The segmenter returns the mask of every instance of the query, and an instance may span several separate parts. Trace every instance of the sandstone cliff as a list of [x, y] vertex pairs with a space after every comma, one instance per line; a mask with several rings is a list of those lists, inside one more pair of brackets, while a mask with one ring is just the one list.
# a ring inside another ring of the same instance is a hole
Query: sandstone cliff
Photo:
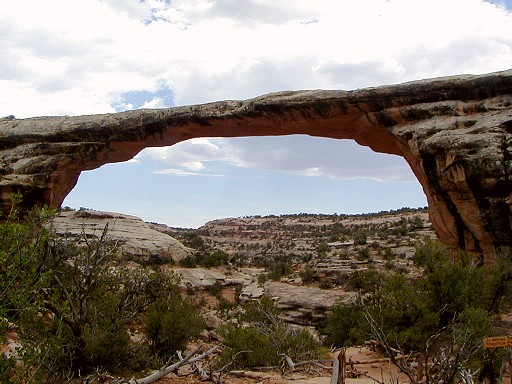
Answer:
[[491, 263], [499, 246], [512, 246], [512, 188], [511, 184], [512, 148], [512, 70], [477, 76], [467, 75], [350, 91], [304, 91], [275, 93], [244, 101], [228, 101], [158, 110], [139, 110], [114, 114], [68, 117], [43, 117], [19, 120], [12, 118], [0, 119], [0, 204], [4, 209], [9, 207], [12, 193], [18, 191], [24, 194], [26, 204], [47, 203], [57, 208], [77, 181], [81, 171], [96, 168], [106, 163], [129, 160], [145, 147], [170, 145], [195, 137], [225, 137], [300, 134], [354, 140], [379, 152], [401, 155], [406, 159], [423, 187], [429, 203], [431, 220], [441, 240], [452, 247], [462, 249], [482, 257]]

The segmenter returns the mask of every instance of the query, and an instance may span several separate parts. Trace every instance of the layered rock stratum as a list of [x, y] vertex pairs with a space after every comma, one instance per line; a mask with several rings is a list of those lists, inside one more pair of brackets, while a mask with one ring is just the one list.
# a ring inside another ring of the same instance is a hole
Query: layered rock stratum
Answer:
[[53, 218], [51, 224], [58, 236], [74, 239], [78, 238], [99, 239], [106, 229], [106, 236], [116, 243], [125, 260], [132, 259], [141, 262], [154, 264], [176, 262], [193, 253], [192, 249], [185, 247], [182, 243], [170, 236], [154, 229], [140, 218], [134, 216], [118, 213], [89, 210], [81, 210], [77, 211], [63, 211]]
[[4, 118], [0, 120], [0, 206], [5, 210], [9, 209], [14, 191], [23, 193], [25, 205], [47, 204], [58, 208], [76, 183], [81, 171], [94, 169], [104, 164], [129, 160], [145, 147], [168, 146], [194, 137], [228, 137], [302, 134], [340, 139], [351, 139], [378, 152], [403, 156], [421, 184], [427, 197], [432, 222], [440, 239], [450, 247], [467, 251], [482, 258], [484, 262], [492, 262], [500, 246], [512, 246], [512, 189], [511, 184], [512, 148], [512, 70], [483, 75], [463, 75], [350, 91], [308, 91], [278, 92], [243, 101], [227, 101], [157, 110], [138, 110], [112, 114], [81, 116], [38, 117], [26, 119]]

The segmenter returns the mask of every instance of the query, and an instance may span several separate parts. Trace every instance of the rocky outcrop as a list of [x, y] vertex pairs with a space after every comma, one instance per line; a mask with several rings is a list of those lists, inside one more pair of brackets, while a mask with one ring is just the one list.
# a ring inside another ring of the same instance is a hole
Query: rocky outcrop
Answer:
[[78, 238], [82, 236], [89, 238], [100, 238], [107, 225], [107, 236], [117, 243], [124, 257], [139, 262], [153, 264], [167, 263], [171, 261], [178, 261], [191, 254], [193, 250], [186, 247], [173, 237], [155, 230], [140, 218], [123, 214], [88, 210], [62, 212], [52, 220], [52, 225], [58, 236], [70, 238]]
[[170, 268], [170, 270], [180, 276], [180, 285], [183, 289], [189, 287], [194, 288], [205, 289], [218, 283], [224, 286], [233, 286], [250, 284], [253, 280], [250, 275], [245, 274], [242, 272], [228, 273], [222, 269], [192, 268]]
[[180, 277], [180, 284], [183, 289], [190, 288], [197, 290], [206, 290], [215, 284], [223, 286], [238, 286], [242, 288], [239, 298], [242, 302], [259, 299], [265, 295], [272, 298], [280, 310], [282, 319], [290, 323], [308, 326], [317, 325], [324, 320], [326, 315], [330, 308], [339, 302], [353, 302], [357, 296], [356, 291], [346, 291], [341, 288], [331, 289], [321, 289], [317, 287], [292, 284], [282, 282], [268, 281], [261, 285], [255, 281], [257, 274], [264, 271], [260, 269], [249, 268], [235, 269], [228, 272], [224, 269], [182, 268], [169, 268]]
[[77, 181], [81, 171], [93, 169], [107, 163], [129, 160], [145, 147], [170, 145], [195, 137], [227, 137], [301, 134], [342, 139], [352, 139], [379, 152], [404, 156], [422, 185], [428, 200], [432, 222], [440, 239], [453, 248], [463, 249], [492, 262], [499, 246], [512, 246], [512, 189], [511, 184], [512, 150], [512, 70], [477, 76], [467, 75], [350, 91], [311, 91], [279, 92], [244, 101], [228, 101], [158, 110], [138, 110], [114, 114], [68, 117], [43, 117], [19, 120], [12, 118], [0, 119], [0, 204], [5, 209], [10, 208], [12, 192], [22, 192], [27, 205], [46, 203], [58, 207]]
[[268, 281], [264, 285], [265, 294], [273, 299], [277, 306], [282, 312], [282, 316], [284, 320], [291, 323], [309, 326], [313, 325], [317, 325], [325, 319], [327, 311], [338, 302], [353, 302], [357, 296], [357, 292], [349, 292], [341, 290], [328, 290], [307, 286], [296, 286], [279, 282]]

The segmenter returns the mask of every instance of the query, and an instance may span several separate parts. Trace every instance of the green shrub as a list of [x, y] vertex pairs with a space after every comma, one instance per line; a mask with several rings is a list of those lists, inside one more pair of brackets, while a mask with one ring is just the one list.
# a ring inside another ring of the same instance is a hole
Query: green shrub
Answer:
[[[56, 236], [46, 222], [53, 213], [46, 209], [32, 211], [21, 221], [14, 211], [0, 226], [0, 314], [6, 321], [16, 324], [21, 347], [19, 352], [23, 360], [14, 370], [25, 369], [31, 371], [36, 382], [56, 382], [60, 379], [69, 379], [85, 374], [99, 368], [110, 371], [129, 368], [133, 364], [140, 367], [148, 358], [132, 353], [135, 346], [128, 336], [127, 329], [130, 323], [140, 318], [141, 313], [164, 292], [171, 290], [178, 281], [174, 276], [142, 270], [122, 270], [117, 260], [117, 248], [108, 236], [107, 228], [95, 238], [62, 239]], [[1, 362], [1, 366], [12, 371], [8, 363]], [[18, 374], [11, 371], [10, 376]]]
[[185, 246], [195, 249], [201, 249], [205, 246], [204, 241], [197, 233], [193, 232], [187, 232], [182, 235], [182, 237], [183, 241], [182, 241]]
[[7, 357], [3, 354], [0, 354], [0, 382], [6, 384], [14, 384], [22, 381], [20, 380], [18, 381], [15, 368], [16, 362], [13, 357]]
[[118, 370], [124, 368], [129, 368], [128, 361], [130, 345], [130, 339], [124, 324], [114, 319], [108, 318], [108, 323], [104, 323], [99, 326], [91, 327], [87, 327], [84, 332], [85, 348], [88, 361], [90, 365], [100, 367], [109, 367], [109, 370]]
[[432, 268], [438, 260], [443, 260], [447, 258], [448, 251], [442, 244], [429, 238], [425, 238], [416, 244], [416, 249], [415, 254], [413, 258], [414, 264], [421, 267]]
[[372, 293], [379, 289], [386, 279], [383, 273], [378, 270], [374, 268], [370, 268], [365, 270], [357, 271], [350, 276], [348, 283], [349, 288], [357, 290], [363, 295], [365, 294]]
[[204, 250], [202, 250], [197, 252], [193, 255], [189, 255], [182, 259], [179, 263], [181, 267], [188, 268], [194, 268], [198, 266], [209, 268], [217, 267], [228, 264], [229, 255], [221, 250], [217, 250], [210, 254]]
[[267, 296], [263, 296], [260, 300], [250, 301], [245, 302], [242, 306], [243, 311], [240, 317], [241, 321], [249, 323], [255, 323], [268, 324], [272, 322], [278, 320], [280, 311], [279, 310], [271, 298]]
[[333, 287], [333, 283], [332, 283], [331, 279], [326, 277], [327, 278], [321, 278], [319, 282], [319, 288], [324, 289], [329, 289]]
[[219, 331], [226, 347], [221, 354], [217, 365], [221, 367], [229, 362], [233, 361], [233, 368], [251, 368], [278, 365], [281, 358], [279, 354], [285, 354], [289, 356], [295, 361], [301, 361], [316, 358], [319, 354], [319, 344], [307, 330], [298, 330], [291, 327], [279, 318], [279, 311], [271, 299], [265, 296], [259, 301], [246, 303], [243, 307], [244, 313], [239, 320], [244, 323], [225, 325]]
[[237, 303], [233, 303], [221, 296], [218, 300], [217, 310], [224, 318], [228, 315], [230, 310], [235, 308]]
[[[360, 288], [361, 296], [356, 304], [340, 304], [331, 309], [324, 332], [332, 343], [338, 346], [360, 343], [365, 336], [376, 339], [390, 358], [397, 350], [404, 354], [423, 352], [428, 360], [424, 367], [433, 382], [451, 382], [460, 368], [475, 369], [484, 365], [487, 376], [495, 369], [488, 365], [497, 364], [496, 360], [490, 361], [481, 350], [482, 337], [491, 333], [491, 314], [497, 310], [497, 304], [506, 292], [505, 288], [512, 277], [512, 267], [509, 255], [504, 257], [498, 270], [478, 268], [462, 255], [455, 259], [439, 244], [430, 240], [425, 240], [418, 245], [415, 262], [424, 268], [423, 278], [414, 280], [403, 274], [394, 274], [384, 278], [370, 270], [353, 278], [352, 283]], [[403, 363], [396, 366], [407, 374], [407, 368]], [[460, 365], [452, 364], [459, 360]]]
[[259, 273], [257, 277], [258, 284], [261, 286], [268, 280], [268, 275], [265, 273]]
[[195, 257], [191, 255], [188, 255], [179, 261], [179, 265], [184, 268], [194, 268], [197, 266], [197, 262]]
[[365, 246], [366, 247], [361, 248], [358, 250], [356, 258], [361, 261], [369, 260], [371, 255], [370, 252], [369, 248]]
[[198, 337], [200, 333], [205, 327], [205, 323], [198, 310], [189, 301], [182, 298], [178, 290], [171, 290], [167, 295], [159, 298], [148, 307], [144, 331], [150, 341], [154, 352], [160, 357], [166, 359], [173, 355], [178, 350], [183, 350], [188, 340]]
[[332, 307], [330, 310], [323, 333], [327, 335], [328, 343], [337, 347], [363, 345], [370, 333], [370, 329], [365, 320], [364, 314], [360, 305], [353, 303], [340, 303]]
[[317, 252], [320, 254], [326, 254], [328, 251], [329, 253], [330, 248], [327, 242], [325, 241], [321, 241], [323, 242], [320, 242], [317, 248]]
[[221, 296], [223, 287], [221, 282], [217, 280], [216, 280], [214, 284], [207, 286], [206, 286], [205, 290], [212, 295], [218, 298], [222, 297]]
[[221, 354], [219, 358], [218, 365], [220, 367], [233, 360], [233, 367], [238, 369], [247, 368], [266, 367], [279, 365], [281, 358], [280, 354], [285, 354], [291, 357], [295, 361], [302, 361], [317, 358], [319, 357], [319, 344], [308, 331], [293, 329], [282, 322], [262, 329], [261, 325], [255, 326], [225, 325], [220, 328], [220, 334], [226, 347]]
[[299, 274], [304, 284], [312, 283], [314, 280], [315, 282], [315, 273], [312, 267], [308, 265], [307, 265], [302, 269], [300, 270]]
[[209, 255], [206, 255], [199, 263], [199, 264], [208, 268], [221, 266], [222, 265], [226, 265], [228, 262], [229, 257], [228, 254], [220, 250], [216, 250], [216, 251]]
[[292, 273], [292, 270], [291, 265], [285, 262], [277, 262], [279, 263], [271, 264], [267, 269], [267, 277], [272, 280], [276, 281]]
[[248, 368], [278, 365], [279, 359], [273, 350], [268, 336], [262, 333], [256, 327], [246, 327], [231, 325], [224, 325], [219, 328], [219, 333], [223, 341], [225, 348], [222, 352], [217, 363], [219, 368], [223, 366], [234, 359], [233, 368]]
[[367, 235], [368, 237], [367, 231], [363, 230], [358, 230], [353, 237], [354, 245], [366, 245], [367, 243]]
[[384, 250], [383, 259], [389, 261], [393, 260], [397, 257], [396, 256], [392, 250], [388, 247], [387, 246]]
[[410, 230], [415, 231], [413, 230], [418, 230], [423, 228], [424, 222], [422, 218], [421, 220], [421, 217], [417, 215], [416, 215], [411, 219], [409, 220], [409, 224]]

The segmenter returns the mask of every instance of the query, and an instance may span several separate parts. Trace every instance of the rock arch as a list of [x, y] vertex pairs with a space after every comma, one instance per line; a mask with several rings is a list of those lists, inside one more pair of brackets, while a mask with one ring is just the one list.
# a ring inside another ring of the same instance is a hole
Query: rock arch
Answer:
[[195, 137], [269, 136], [299, 134], [342, 139], [351, 139], [378, 152], [403, 156], [422, 185], [428, 200], [432, 222], [440, 239], [453, 249], [458, 248], [483, 257], [485, 262], [492, 262], [499, 246], [512, 246], [512, 70], [478, 76], [468, 75], [433, 79], [352, 91], [299, 91], [274, 93], [243, 101], [227, 101], [157, 110], [138, 110], [112, 114], [69, 117], [42, 117], [26, 119], [4, 118], [0, 120], [0, 205], [4, 210], [10, 207], [13, 192], [21, 192], [27, 205], [46, 203], [58, 208], [77, 181], [81, 171], [94, 169], [104, 164], [129, 160], [145, 147], [170, 145]]

